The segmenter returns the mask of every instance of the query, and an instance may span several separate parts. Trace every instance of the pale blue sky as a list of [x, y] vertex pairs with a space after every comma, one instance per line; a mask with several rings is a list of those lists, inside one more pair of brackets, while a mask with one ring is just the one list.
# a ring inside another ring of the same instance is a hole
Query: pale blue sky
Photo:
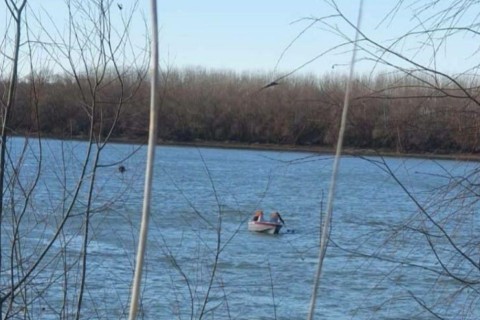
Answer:
[[[165, 60], [174, 65], [201, 65], [207, 67], [270, 72], [274, 69], [282, 53], [309, 22], [297, 20], [308, 17], [321, 17], [332, 12], [330, 7], [320, 0], [271, 1], [245, 0], [243, 1], [165, 1], [159, 3], [161, 49]], [[285, 72], [298, 67], [334, 44], [339, 43], [339, 39], [315, 27], [303, 35], [286, 53], [278, 65], [278, 69]], [[342, 63], [349, 59], [344, 55], [331, 55], [304, 68], [310, 72], [322, 72], [330, 69], [336, 63]], [[358, 7], [358, 0], [339, 1], [350, 16], [355, 19]]]
[[[297, 20], [304, 18], [327, 16], [334, 13], [332, 7], [324, 0], [268, 1], [251, 0], [235, 1], [205, 1], [185, 0], [183, 1], [159, 1], [159, 7], [161, 50], [163, 61], [175, 66], [198, 65], [207, 67], [270, 72], [274, 71], [277, 61], [290, 43], [310, 22]], [[419, 23], [419, 19], [424, 18], [442, 8], [435, 7], [423, 12], [424, 17], [414, 17], [412, 12], [420, 6], [418, 1], [404, 0], [402, 9], [397, 12], [394, 19], [382, 21], [387, 14], [396, 7], [398, 0], [364, 0], [362, 30], [375, 40], [384, 44], [391, 43], [390, 40], [406, 32]], [[278, 65], [277, 74], [292, 71], [319, 54], [343, 42], [341, 38], [320, 25], [316, 25], [303, 35], [286, 53]], [[470, 55], [478, 49], [476, 43], [467, 36], [461, 35], [449, 39], [437, 53], [436, 68], [446, 72], [455, 73], [465, 70], [478, 61]], [[333, 71], [346, 72], [346, 65], [350, 60], [350, 45], [321, 57], [315, 62], [305, 67], [302, 71], [320, 74]], [[404, 54], [424, 64], [431, 64], [432, 48], [418, 50], [425, 37], [412, 37], [405, 41], [400, 42], [396, 47]], [[360, 0], [336, 0], [337, 5], [351, 21], [356, 22]], [[354, 39], [354, 30], [337, 20], [328, 20], [350, 38]], [[369, 74], [373, 67], [372, 63], [362, 60], [357, 65], [357, 71]], [[476, 13], [472, 12], [472, 18], [464, 16], [466, 24], [472, 21]], [[365, 56], [360, 53], [359, 59]]]
[[[337, 34], [327, 27], [317, 24], [300, 37], [284, 55], [276, 68], [278, 59], [291, 42], [311, 21], [297, 21], [302, 18], [321, 17], [333, 14], [334, 10], [323, 0], [269, 1], [271, 0], [213, 1], [184, 0], [182, 1], [158, 1], [158, 7], [160, 30], [160, 57], [164, 67], [202, 66], [206, 68], [273, 73], [280, 75], [295, 69], [319, 54], [328, 50], [345, 41]], [[408, 30], [419, 21], [413, 18], [412, 11], [418, 1], [405, 0], [403, 9], [398, 12], [394, 19], [381, 22], [387, 13], [394, 8], [398, 0], [364, 0], [364, 9], [362, 29], [375, 40], [385, 43]], [[437, 66], [440, 70], [454, 73], [462, 71], [475, 64], [478, 59], [472, 56], [476, 49], [476, 42], [463, 35], [448, 40], [438, 53]], [[346, 73], [346, 66], [350, 59], [350, 45], [326, 54], [311, 64], [302, 69], [302, 72], [322, 74], [334, 71]], [[57, 24], [61, 24], [65, 19], [66, 12], [63, 0], [28, 0], [32, 10], [39, 11], [41, 6], [51, 15]], [[418, 51], [422, 38], [410, 38], [399, 43], [397, 47], [405, 54], [425, 64], [430, 63], [431, 49]], [[139, 0], [139, 13], [134, 24], [134, 38], [142, 39], [145, 32], [141, 14], [148, 15], [149, 0]], [[358, 11], [359, 0], [339, 0], [335, 2], [350, 20], [355, 22]], [[350, 38], [354, 37], [353, 29], [340, 21], [331, 19], [329, 22]], [[370, 73], [373, 67], [372, 63], [361, 59], [366, 56], [360, 53], [357, 71], [364, 73]], [[118, 0], [123, 6], [122, 14], [130, 7], [133, 1]], [[6, 15], [5, 5], [3, 0], [0, 4], [0, 11]], [[0, 32], [5, 28], [1, 23]]]

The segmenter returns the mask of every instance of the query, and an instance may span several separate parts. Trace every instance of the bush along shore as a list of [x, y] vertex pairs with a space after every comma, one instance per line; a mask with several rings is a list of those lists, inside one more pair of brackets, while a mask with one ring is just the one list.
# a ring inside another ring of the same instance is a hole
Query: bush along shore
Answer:
[[[318, 77], [307, 75], [291, 77], [269, 88], [261, 89], [272, 80], [266, 75], [259, 73], [239, 73], [198, 68], [171, 70], [162, 74], [158, 140], [174, 143], [232, 147], [239, 146], [304, 150], [331, 150], [336, 142], [346, 78], [339, 74], [329, 74]], [[370, 75], [357, 78], [354, 82], [344, 146], [349, 150], [382, 150], [383, 154], [462, 155], [472, 158], [480, 151], [480, 118], [475, 98], [477, 87], [468, 79], [459, 80], [454, 84], [448, 82], [427, 86], [424, 81], [403, 76]], [[94, 128], [99, 135], [125, 141], [144, 141], [148, 135], [149, 107], [149, 85], [133, 72], [120, 84], [113, 75], [111, 81], [95, 94], [98, 102], [94, 110], [85, 107], [80, 101], [88, 99], [88, 90], [78, 91], [79, 86], [88, 84], [88, 78], [71, 79], [66, 76], [44, 72], [32, 91], [32, 82], [21, 79], [17, 89], [19, 93], [12, 116], [12, 134], [21, 134], [37, 132], [47, 136], [63, 138], [87, 136], [91, 119], [95, 119]], [[121, 110], [115, 107], [119, 99], [123, 99]], [[109, 129], [116, 120], [114, 130]]]

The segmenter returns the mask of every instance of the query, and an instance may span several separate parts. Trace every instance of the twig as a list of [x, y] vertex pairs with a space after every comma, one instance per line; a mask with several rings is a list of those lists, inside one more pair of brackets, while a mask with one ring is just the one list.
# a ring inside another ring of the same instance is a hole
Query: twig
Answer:
[[351, 62], [350, 65], [350, 71], [345, 94], [339, 136], [337, 141], [336, 154], [334, 160], [331, 180], [327, 204], [327, 213], [322, 228], [317, 269], [314, 279], [314, 283], [307, 320], [313, 320], [318, 289], [320, 281], [323, 263], [326, 253], [330, 232], [330, 225], [332, 217], [333, 205], [340, 159], [342, 151], [343, 141], [346, 124], [351, 88], [353, 80], [354, 68], [357, 50], [358, 50], [357, 42], [359, 37], [363, 5], [363, 0], [360, 0], [357, 22], [355, 39]]
[[137, 258], [133, 283], [129, 316], [129, 320], [135, 320], [137, 315], [139, 295], [141, 284], [142, 271], [146, 248], [150, 210], [151, 189], [153, 177], [153, 168], [157, 134], [157, 93], [159, 79], [158, 64], [158, 30], [157, 15], [156, 0], [151, 0], [152, 30], [152, 62], [151, 67], [152, 71], [151, 78], [151, 90], [150, 115], [149, 140], [147, 154], [147, 162], [143, 208], [137, 255]]

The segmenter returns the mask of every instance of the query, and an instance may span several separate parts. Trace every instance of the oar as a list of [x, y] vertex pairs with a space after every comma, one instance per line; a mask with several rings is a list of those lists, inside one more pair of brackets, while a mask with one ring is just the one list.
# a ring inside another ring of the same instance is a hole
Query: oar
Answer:
[[[276, 213], [280, 221], [282, 222], [283, 226], [287, 225], [286, 224], [284, 220], [283, 220], [281, 216], [277, 211]], [[286, 229], [286, 233], [295, 233], [295, 230], [293, 229]]]
[[285, 225], [285, 221], [284, 221], [281, 216], [277, 211], [276, 213], [279, 219], [282, 223], [284, 225]]

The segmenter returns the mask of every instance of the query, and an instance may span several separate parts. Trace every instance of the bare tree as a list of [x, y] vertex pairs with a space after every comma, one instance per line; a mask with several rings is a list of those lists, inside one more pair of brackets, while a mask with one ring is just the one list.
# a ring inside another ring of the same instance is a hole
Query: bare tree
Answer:
[[[17, 317], [19, 313], [31, 318], [43, 312], [57, 315], [62, 318], [81, 318], [85, 292], [88, 288], [89, 246], [92, 239], [92, 232], [99, 232], [92, 225], [92, 219], [98, 223], [98, 213], [105, 211], [129, 189], [128, 184], [124, 184], [113, 197], [101, 197], [102, 186], [97, 183], [98, 176], [113, 175], [110, 169], [117, 166], [125, 159], [102, 161], [102, 153], [107, 146], [122, 114], [123, 107], [131, 101], [142, 84], [146, 73], [146, 56], [135, 52], [129, 53], [131, 48], [130, 27], [137, 5], [133, 3], [130, 9], [119, 12], [122, 18], [119, 26], [112, 21], [120, 9], [113, 1], [68, 1], [66, 5], [68, 16], [67, 34], [63, 33], [63, 27], [55, 24], [46, 25], [38, 12], [27, 11], [27, 1], [5, 1], [13, 21], [15, 40], [11, 46], [6, 36], [3, 43], [6, 48], [13, 48], [8, 94], [2, 101], [2, 136], [0, 170], [1, 203], [0, 228], [2, 245], [0, 260], [0, 302], [2, 318]], [[17, 85], [19, 77], [19, 61], [29, 61], [25, 68], [30, 68], [30, 75], [25, 82], [32, 94], [30, 104], [35, 125], [30, 129], [38, 133], [42, 82], [35, 64], [37, 51], [42, 51], [57, 63], [54, 67], [75, 79], [76, 91], [69, 93], [77, 99], [76, 105], [89, 119], [88, 141], [84, 150], [83, 160], [78, 161], [68, 148], [63, 145], [56, 156], [59, 163], [50, 163], [46, 167], [42, 161], [44, 141], [39, 134], [33, 142], [26, 136], [21, 149], [22, 141], [7, 140], [14, 133], [10, 120], [15, 107]], [[54, 302], [47, 298], [50, 290], [58, 291], [63, 288], [63, 297], [60, 303]], [[71, 235], [82, 236], [81, 246], [76, 250]], [[45, 193], [49, 193], [50, 205], [38, 206]], [[58, 170], [51, 173], [55, 178], [46, 182], [47, 170], [56, 166]], [[40, 37], [31, 30], [41, 28], [45, 33]], [[22, 45], [26, 49], [24, 58], [19, 55]], [[37, 237], [30, 240], [27, 233], [34, 233]], [[22, 15], [27, 12], [29, 20], [22, 20]], [[33, 164], [35, 169], [32, 174], [28, 167]], [[21, 35], [23, 30], [27, 36], [22, 40]], [[93, 307], [88, 312], [100, 312]], [[132, 71], [138, 76], [132, 80]], [[56, 264], [64, 265], [59, 269], [55, 268]], [[3, 245], [8, 238], [8, 246]]]
[[[14, 106], [15, 96], [18, 80], [18, 75], [19, 55], [21, 38], [22, 24], [22, 15], [26, 4], [26, 0], [18, 3], [14, 1], [7, 1], [5, 2], [13, 20], [14, 32], [14, 40], [13, 49], [10, 78], [9, 83], [6, 100], [2, 99], [1, 101], [2, 113], [2, 121], [0, 155], [0, 232], [3, 228], [4, 212], [3, 208], [4, 204], [3, 196], [5, 187], [4, 183], [6, 164], [6, 156], [7, 146], [6, 148], [7, 137], [9, 134], [8, 129], [10, 126], [9, 120]], [[5, 301], [8, 299], [8, 295], [2, 294], [0, 298], [0, 313], [3, 317], [3, 308]], [[3, 262], [4, 257], [2, 252], [0, 252], [0, 270], [2, 270], [4, 265]], [[13, 279], [12, 277], [11, 289], [13, 292], [14, 288]], [[3, 238], [0, 233], [0, 245]], [[16, 247], [12, 247], [13, 251]]]
[[[449, 42], [462, 38], [477, 39], [479, 34], [478, 15], [480, 8], [478, 1], [398, 1], [380, 23], [384, 27], [406, 13], [414, 22], [414, 26], [389, 42], [385, 42], [355, 25], [342, 10], [336, 1], [327, 1], [334, 13], [324, 17], [306, 19], [311, 23], [308, 27], [318, 24], [339, 36], [344, 42], [333, 51], [355, 42], [359, 48], [360, 61], [370, 62], [374, 72], [392, 74], [399, 80], [374, 88], [366, 86], [355, 99], [362, 102], [353, 106], [350, 119], [358, 122], [364, 103], [369, 103], [368, 97], [374, 97], [385, 103], [383, 119], [394, 125], [389, 127], [391, 139], [396, 139], [399, 151], [420, 150], [437, 150], [443, 141], [454, 141], [448, 131], [448, 123], [455, 121], [454, 112], [476, 118], [479, 106], [478, 93], [478, 49], [475, 45], [466, 55], [474, 61], [462, 70], [452, 72], [440, 66], [442, 51], [450, 51]], [[437, 165], [444, 170], [442, 187], [436, 187], [428, 198], [417, 194], [401, 180], [385, 159], [375, 160], [368, 159], [391, 177], [415, 206], [417, 211], [407, 216], [402, 224], [393, 226], [386, 232], [379, 232], [376, 236], [385, 235], [384, 244], [372, 253], [367, 251], [368, 244], [348, 248], [337, 245], [333, 238], [330, 244], [358, 257], [367, 258], [369, 268], [377, 261], [387, 261], [393, 266], [383, 272], [377, 283], [396, 287], [389, 297], [382, 296], [372, 307], [372, 314], [382, 315], [386, 309], [406, 304], [416, 312], [410, 316], [425, 316], [438, 319], [468, 319], [477, 317], [480, 287], [477, 232], [478, 228], [474, 218], [478, 203], [477, 181], [478, 177], [478, 165], [467, 166], [461, 174], [456, 174], [454, 168]], [[429, 289], [421, 290], [412, 287], [408, 281], [402, 281], [401, 277], [431, 279]], [[402, 102], [401, 107], [396, 111], [387, 105], [397, 100]], [[478, 131], [475, 119], [466, 131], [472, 133]], [[360, 39], [354, 40], [348, 36], [352, 31], [360, 34]], [[359, 138], [362, 133], [353, 131], [352, 138]], [[396, 245], [402, 245], [405, 250], [395, 250]]]

